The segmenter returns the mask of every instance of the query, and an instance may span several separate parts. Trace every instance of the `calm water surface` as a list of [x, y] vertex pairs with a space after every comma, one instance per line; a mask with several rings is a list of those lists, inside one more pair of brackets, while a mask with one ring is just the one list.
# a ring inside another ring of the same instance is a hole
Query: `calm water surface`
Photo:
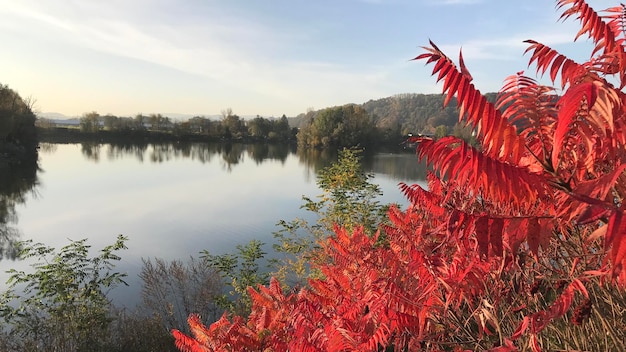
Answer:
[[[128, 145], [43, 144], [39, 158], [38, 183], [21, 204], [16, 205], [12, 225], [17, 230], [19, 239], [30, 239], [58, 248], [67, 244], [69, 239], [76, 240], [86, 238], [95, 250], [113, 243], [118, 234], [128, 235], [127, 250], [120, 252], [122, 259], [115, 269], [128, 273], [129, 286], [114, 290], [110, 296], [120, 305], [133, 306], [138, 302], [140, 289], [137, 275], [141, 269], [141, 258], [185, 259], [207, 249], [214, 254], [232, 252], [236, 246], [257, 238], [267, 244], [265, 250], [270, 253], [276, 221], [305, 217], [307, 213], [299, 209], [304, 194], [312, 197], [320, 194], [316, 181], [316, 171], [334, 161], [333, 156], [317, 152], [299, 154], [284, 147], [272, 146], [191, 144], [182, 146], [174, 144], [133, 146]], [[414, 183], [423, 182], [425, 172], [412, 153], [379, 153], [365, 158], [364, 167], [375, 175], [374, 182], [380, 185], [384, 193], [381, 202], [397, 202], [405, 207], [406, 203], [397, 186], [399, 182]], [[1, 283], [6, 281], [5, 271], [10, 268], [27, 269], [26, 263], [4, 259], [0, 261]]]

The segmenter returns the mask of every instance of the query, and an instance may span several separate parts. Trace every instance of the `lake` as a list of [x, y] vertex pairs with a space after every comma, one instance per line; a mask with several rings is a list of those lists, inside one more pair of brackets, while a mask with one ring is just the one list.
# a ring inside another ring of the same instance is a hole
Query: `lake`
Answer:
[[[31, 239], [59, 249], [71, 240], [86, 238], [93, 249], [99, 249], [114, 242], [118, 234], [129, 236], [128, 249], [120, 252], [122, 259], [115, 268], [119, 271], [127, 272], [129, 287], [120, 287], [109, 294], [118, 305], [133, 307], [140, 299], [140, 284], [137, 276], [141, 269], [142, 258], [185, 259], [207, 249], [213, 254], [232, 252], [238, 244], [245, 244], [254, 238], [266, 243], [264, 250], [271, 254], [272, 235], [279, 220], [289, 220], [309, 215], [301, 208], [303, 195], [314, 197], [321, 193], [316, 184], [316, 172], [336, 159], [334, 153], [315, 151], [299, 152], [284, 146], [234, 144], [230, 145], [197, 143], [181, 144], [41, 144], [38, 169], [32, 190], [21, 192], [22, 198], [13, 203], [14, 212], [6, 217], [5, 232], [18, 240]], [[364, 157], [364, 169], [374, 174], [373, 182], [380, 186], [384, 194], [380, 201], [384, 203], [396, 202], [405, 207], [407, 203], [398, 188], [398, 182], [423, 183], [425, 172], [413, 153], [379, 153]], [[5, 283], [7, 276], [4, 272], [10, 268], [28, 270], [26, 263], [6, 259], [0, 260], [0, 280]], [[25, 177], [15, 177], [23, 189]]]

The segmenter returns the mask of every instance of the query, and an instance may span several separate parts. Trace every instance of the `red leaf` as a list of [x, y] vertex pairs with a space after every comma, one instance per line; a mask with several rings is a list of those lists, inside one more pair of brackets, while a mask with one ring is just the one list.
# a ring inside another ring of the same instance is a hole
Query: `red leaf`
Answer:
[[447, 231], [449, 236], [455, 236], [458, 232], [461, 225], [462, 224], [465, 217], [465, 214], [461, 212], [456, 210], [452, 210], [451, 214], [449, 216], [447, 226]]
[[517, 252], [522, 242], [523, 243], [527, 236], [529, 220], [527, 219], [506, 219], [505, 223], [506, 227], [506, 231], [504, 233], [504, 243], [511, 251], [514, 256]]
[[609, 191], [615, 184], [626, 168], [626, 164], [622, 164], [614, 168], [614, 170], [603, 176], [593, 180], [581, 182], [573, 191], [572, 197], [578, 200], [589, 204], [581, 213], [576, 220], [580, 225], [588, 224], [596, 221], [602, 217], [606, 216], [614, 207], [612, 202], [608, 202], [604, 200], [607, 196]]
[[523, 140], [516, 132], [516, 127], [503, 118], [502, 114], [475, 88], [471, 82], [472, 78], [468, 71], [460, 53], [460, 68], [456, 67], [450, 58], [446, 57], [431, 41], [431, 48], [423, 48], [430, 53], [420, 55], [415, 59], [427, 59], [427, 63], [436, 62], [431, 74], [437, 74], [437, 81], [443, 80], [444, 105], [445, 107], [456, 94], [459, 108], [459, 121], [466, 119], [466, 123], [477, 129], [478, 134], [477, 139], [483, 143], [483, 151], [490, 157], [510, 162], [516, 148], [523, 144]]
[[626, 285], [624, 267], [626, 263], [626, 240], [624, 240], [626, 232], [626, 221], [624, 221], [624, 212], [621, 207], [619, 210], [613, 212], [609, 220], [607, 231], [605, 238], [605, 249], [611, 246], [610, 257], [612, 268], [612, 278], [617, 281], [620, 285]]
[[575, 86], [569, 89], [559, 101], [559, 110], [554, 137], [554, 144], [552, 152], [552, 164], [554, 169], [557, 169], [559, 162], [559, 156], [565, 139], [571, 129], [571, 126], [584, 98], [586, 99], [587, 109], [591, 109], [597, 97], [597, 87], [591, 82], [586, 82]]
[[521, 337], [527, 329], [529, 325], [530, 321], [530, 317], [526, 315], [520, 324], [511, 337], [512, 340], [515, 340]]
[[536, 256], [538, 255], [538, 251], [541, 240], [541, 230], [540, 225], [537, 218], [531, 218], [528, 223], [527, 236], [526, 235], [527, 242], [532, 253]]
[[561, 55], [559, 55], [553, 62], [550, 72], [550, 77], [552, 82], [555, 82], [558, 71], [566, 57]]
[[468, 80], [468, 82], [470, 82], [474, 79], [473, 78], [469, 72], [469, 71], [466, 66], [463, 59], [462, 53], [460, 50], [459, 55], [459, 64], [461, 72]]
[[589, 224], [595, 222], [609, 213], [609, 210], [604, 207], [596, 205], [591, 205], [586, 207], [584, 211], [583, 211], [576, 220], [576, 224], [584, 225]]
[[481, 216], [475, 220], [475, 229], [478, 246], [479, 254], [482, 256], [488, 257], [489, 233], [489, 220], [486, 216]]
[[504, 220], [501, 218], [490, 219], [490, 225], [489, 232], [490, 240], [493, 251], [495, 255], [501, 257], [503, 253], [503, 234]]
[[552, 237], [553, 223], [552, 219], [542, 218], [543, 219], [538, 219], [540, 235], [539, 240], [540, 245], [544, 250], [549, 247], [550, 242]]

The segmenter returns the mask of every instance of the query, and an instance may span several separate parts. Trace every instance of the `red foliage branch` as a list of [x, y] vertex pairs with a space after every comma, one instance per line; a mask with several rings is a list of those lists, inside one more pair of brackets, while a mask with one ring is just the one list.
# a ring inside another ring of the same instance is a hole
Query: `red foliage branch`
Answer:
[[505, 162], [490, 157], [486, 154], [468, 145], [463, 141], [453, 137], [445, 137], [435, 141], [425, 138], [414, 139], [420, 143], [417, 154], [420, 159], [424, 159], [436, 169], [447, 179], [454, 179], [456, 183], [466, 186], [466, 192], [471, 194], [475, 197], [482, 197], [497, 202], [511, 202], [511, 207], [516, 208], [535, 203], [536, 199], [547, 196], [547, 180], [539, 174], [533, 173], [530, 169]]
[[523, 140], [518, 137], [515, 126], [502, 117], [501, 113], [477, 90], [471, 82], [471, 77], [463, 64], [460, 71], [450, 58], [449, 58], [431, 41], [431, 47], [423, 47], [427, 52], [414, 58], [414, 60], [426, 59], [428, 63], [435, 63], [432, 73], [438, 75], [437, 81], [443, 80], [443, 91], [446, 96], [444, 104], [445, 107], [456, 94], [460, 113], [460, 120], [466, 115], [467, 122], [477, 131], [479, 139], [487, 156], [501, 160], [516, 163], [523, 152]]
[[[609, 25], [581, 0], [562, 0], [557, 3], [559, 8], [571, 5], [563, 14], [564, 18], [577, 14], [584, 26], [577, 36], [587, 33], [596, 44], [596, 51], [602, 51], [602, 55], [582, 65], [575, 64], [549, 48], [533, 41], [527, 51], [533, 51], [530, 63], [537, 62], [537, 73], [545, 73], [550, 66], [551, 78], [555, 80], [557, 71], [561, 69], [563, 86], [569, 85], [567, 91], [553, 104], [540, 96], [548, 90], [519, 74], [505, 84], [499, 104], [504, 105], [519, 97], [534, 97], [541, 105], [534, 107], [528, 115], [523, 111], [533, 100], [522, 100], [517, 107], [506, 109], [504, 114], [493, 112], [484, 99], [473, 97], [476, 92], [463, 73], [433, 43], [426, 53], [417, 57], [435, 65], [433, 71], [444, 84], [443, 93], [459, 95], [459, 106], [466, 111], [482, 111], [487, 108], [488, 113], [468, 113], [465, 120], [480, 130], [480, 123], [497, 127], [482, 135], [481, 150], [469, 148], [462, 143], [451, 138], [444, 138], [438, 141], [419, 140], [418, 157], [424, 158], [449, 180], [453, 178], [473, 195], [497, 202], [512, 204], [515, 210], [530, 215], [526, 210], [537, 206], [541, 209], [552, 209], [546, 214], [534, 214], [555, 216], [555, 229], [566, 233], [574, 214], [586, 213], [587, 220], [604, 218], [606, 227], [605, 247], [611, 251], [606, 263], [612, 265], [612, 276], [620, 286], [626, 285], [622, 272], [626, 259], [626, 245], [624, 239], [623, 211], [620, 207], [622, 196], [614, 197], [617, 201], [605, 199], [609, 189], [615, 192], [625, 187], [620, 180], [626, 155], [623, 132], [626, 96], [597, 73], [605, 74], [614, 72], [594, 70], [594, 67], [622, 66], [620, 55], [624, 52], [623, 40], [617, 40], [618, 18], [623, 20], [623, 13], [613, 9]], [[519, 134], [512, 136], [506, 134], [511, 128], [511, 122], [503, 121], [505, 116], [518, 121], [523, 118], [528, 121]], [[492, 145], [518, 156], [514, 158], [498, 159], [502, 154], [494, 155]], [[537, 135], [546, 136], [553, 146], [538, 141]], [[536, 247], [534, 238], [527, 236], [531, 249]], [[483, 227], [479, 227], [483, 252], [484, 242]], [[589, 194], [593, 189], [602, 189], [606, 191]], [[507, 149], [507, 144], [516, 146]]]

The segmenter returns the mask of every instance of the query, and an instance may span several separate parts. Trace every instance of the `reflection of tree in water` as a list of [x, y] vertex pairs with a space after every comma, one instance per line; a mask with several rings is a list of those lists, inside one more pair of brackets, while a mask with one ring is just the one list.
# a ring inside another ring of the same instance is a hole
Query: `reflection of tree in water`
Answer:
[[171, 143], [166, 143], [162, 144], [152, 144], [152, 150], [150, 154], [150, 161], [159, 163], [172, 160], [175, 156], [174, 148]]
[[258, 164], [262, 163], [268, 156], [269, 154], [269, 145], [265, 144], [259, 144], [251, 147], [248, 151], [248, 156]]
[[367, 166], [367, 170], [371, 170], [371, 172], [388, 175], [392, 179], [404, 182], [415, 181], [419, 180], [422, 181], [426, 180], [427, 167], [425, 161], [419, 161], [415, 153], [389, 153], [385, 154], [379, 154], [375, 156]]
[[191, 158], [193, 160], [197, 160], [203, 163], [206, 163], [210, 161], [214, 155], [218, 153], [218, 144], [212, 143], [187, 143], [187, 152], [183, 156], [187, 158]]
[[83, 142], [85, 143], [81, 143], [81, 151], [84, 156], [88, 159], [93, 161], [97, 163], [100, 159], [100, 152], [101, 144], [96, 142]]
[[318, 171], [329, 165], [334, 161], [336, 161], [338, 155], [337, 150], [333, 149], [300, 148], [298, 148], [297, 153], [300, 163], [304, 165], [307, 175], [311, 174], [316, 175]]
[[58, 144], [54, 143], [46, 143], [43, 142], [39, 143], [39, 152], [42, 153], [52, 154], [53, 153], [58, 149]]
[[217, 152], [217, 145], [208, 143], [191, 143], [188, 142], [184, 143], [174, 143], [152, 144], [152, 148], [150, 160], [154, 162], [160, 162], [181, 159], [187, 159], [196, 160], [202, 163], [209, 162]]
[[[203, 163], [209, 163], [216, 155], [221, 158], [222, 165], [228, 173], [237, 165], [241, 163], [246, 156], [258, 164], [268, 160], [277, 160], [284, 163], [290, 154], [296, 153], [301, 164], [305, 166], [305, 178], [309, 181], [315, 179], [318, 171], [329, 165], [337, 159], [337, 149], [295, 148], [287, 145], [259, 143], [255, 144], [183, 142], [152, 143], [140, 142], [122, 142], [103, 144], [90, 142], [81, 144], [83, 156], [96, 162], [100, 160], [100, 152], [102, 147], [106, 148], [106, 155], [110, 160], [126, 157], [134, 157], [141, 162], [145, 160], [155, 163], [160, 163], [180, 159], [189, 159]], [[424, 163], [420, 163], [414, 153], [378, 153], [365, 151], [362, 155], [363, 168], [368, 172], [384, 174], [399, 181], [408, 182], [419, 180], [425, 180], [427, 168]], [[53, 147], [45, 146], [46, 150]]]
[[[419, 162], [415, 153], [400, 153], [396, 152], [390, 153], [373, 153], [366, 150], [362, 155], [361, 161], [365, 171], [379, 174], [383, 174], [393, 179], [404, 182], [408, 182], [426, 179], [426, 166], [424, 162]], [[305, 177], [308, 181], [314, 179], [319, 171], [337, 160], [337, 150], [305, 148], [299, 148], [297, 151], [300, 163], [305, 166]]]
[[256, 164], [260, 164], [266, 160], [278, 160], [284, 163], [287, 157], [292, 151], [288, 145], [266, 144], [252, 144], [247, 146], [247, 152], [249, 157], [254, 160]]
[[113, 160], [121, 158], [127, 155], [131, 155], [137, 157], [138, 161], [143, 162], [145, 153], [148, 147], [148, 143], [126, 142], [118, 142], [114, 143], [107, 144], [107, 156], [109, 160]]
[[81, 149], [83, 156], [90, 160], [97, 162], [100, 160], [100, 153], [102, 146], [107, 149], [106, 155], [111, 160], [131, 156], [142, 162], [146, 159], [154, 163], [159, 163], [179, 159], [189, 159], [205, 163], [210, 162], [215, 155], [221, 156], [225, 169], [229, 171], [243, 160], [244, 155], [247, 155], [258, 164], [268, 160], [278, 160], [284, 163], [290, 153], [294, 152], [290, 146], [279, 144], [254, 144], [220, 143], [182, 142], [152, 143], [120, 142], [104, 144], [91, 142], [81, 143]]
[[225, 169], [230, 172], [233, 166], [239, 164], [240, 161], [243, 160], [243, 154], [244, 146], [241, 144], [235, 144], [227, 143], [222, 145], [221, 153], [224, 164]]
[[18, 229], [13, 226], [17, 221], [16, 206], [25, 202], [27, 194], [35, 192], [34, 188], [38, 185], [37, 176], [38, 167], [37, 160], [37, 155], [23, 160], [18, 164], [0, 166], [0, 259], [15, 259], [16, 255], [15, 244], [19, 241], [20, 233]]

